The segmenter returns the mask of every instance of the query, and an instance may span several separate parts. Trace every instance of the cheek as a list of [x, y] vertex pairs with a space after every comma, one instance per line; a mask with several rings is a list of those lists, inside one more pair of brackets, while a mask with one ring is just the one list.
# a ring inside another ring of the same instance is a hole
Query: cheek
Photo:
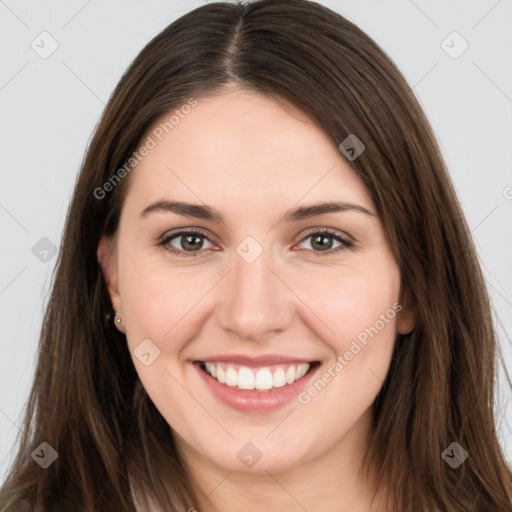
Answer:
[[177, 272], [173, 272], [162, 256], [159, 248], [141, 247], [142, 243], [131, 233], [127, 233], [121, 240], [119, 252], [119, 290], [121, 297], [127, 337], [131, 348], [143, 339], [148, 338], [154, 341], [160, 348], [161, 340], [177, 321], [177, 317], [181, 310], [181, 305], [188, 302], [187, 296], [193, 294], [193, 289], [184, 285]]
[[182, 339], [185, 334], [184, 329], [188, 324], [187, 317], [198, 304], [202, 296], [209, 290], [204, 280], [208, 277], [192, 269], [172, 269], [167, 265], [149, 263], [139, 266], [135, 261], [130, 261], [126, 267], [122, 282], [123, 287], [121, 291], [124, 311], [127, 321], [127, 331], [133, 339], [149, 337], [163, 349], [165, 339]]
[[[183, 362], [187, 346], [197, 335], [202, 326], [197, 315], [201, 313], [200, 303], [201, 299], [215, 283], [215, 276], [189, 268], [174, 268], [159, 257], [160, 261], [150, 257], [134, 256], [120, 263], [120, 289], [126, 324], [127, 342], [136, 369], [143, 385], [155, 405], [173, 427], [178, 427], [187, 420], [180, 416], [170, 416], [169, 411], [186, 408], [190, 411], [187, 417], [192, 422], [200, 423], [202, 419], [201, 411], [195, 407], [194, 401], [179, 383], [187, 386], [187, 374], [183, 374]], [[159, 354], [147, 367], [137, 354], [146, 353]], [[153, 345], [148, 346], [146, 340], [150, 340]], [[144, 352], [139, 348], [144, 346]]]
[[307, 298], [307, 305], [317, 318], [317, 322], [321, 322], [326, 326], [322, 329], [324, 341], [338, 354], [342, 353], [349, 349], [352, 341], [358, 338], [364, 343], [365, 335], [370, 338], [369, 330], [373, 337], [394, 339], [397, 310], [400, 288], [400, 278], [398, 269], [395, 263], [386, 259], [356, 268], [341, 268], [335, 271], [318, 273], [313, 277], [302, 281], [300, 294]]
[[[389, 369], [396, 336], [396, 319], [401, 307], [398, 303], [400, 290], [400, 276], [398, 268], [392, 259], [382, 258], [358, 267], [343, 268], [336, 272], [329, 272], [304, 282], [302, 292], [308, 299], [308, 305], [318, 318], [315, 322], [317, 333], [323, 332], [322, 340], [332, 351], [332, 355], [315, 382], [298, 398], [301, 404], [315, 403], [314, 408], [330, 407], [336, 417], [344, 417], [347, 425], [353, 423], [371, 405], [381, 388]], [[318, 428], [323, 428], [319, 423]]]

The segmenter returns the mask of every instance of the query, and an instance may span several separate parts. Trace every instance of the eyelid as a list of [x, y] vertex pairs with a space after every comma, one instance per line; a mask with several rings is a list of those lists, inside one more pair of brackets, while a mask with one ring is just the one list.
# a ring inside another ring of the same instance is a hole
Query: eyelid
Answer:
[[[307, 229], [307, 233], [302, 233], [302, 235], [294, 244], [302, 243], [314, 234], [326, 234], [336, 240], [340, 246], [322, 251], [317, 251], [310, 249], [294, 249], [298, 251], [306, 251], [306, 253], [312, 253], [313, 256], [333, 256], [339, 252], [349, 249], [353, 249], [356, 242], [354, 238], [344, 232], [332, 228], [315, 226]], [[197, 251], [187, 251], [170, 246], [170, 241], [175, 238], [179, 238], [184, 235], [193, 234], [199, 235], [214, 245], [218, 245], [216, 241], [209, 239], [216, 237], [211, 237], [201, 228], [189, 227], [187, 228], [179, 228], [165, 233], [159, 237], [156, 245], [163, 248], [170, 253], [180, 257], [194, 257], [203, 256], [208, 249], [201, 249]]]
[[311, 228], [307, 228], [306, 232], [301, 237], [298, 241], [302, 241], [313, 234], [318, 233], [327, 233], [333, 236], [339, 237], [350, 243], [355, 244], [356, 242], [355, 238], [343, 231], [337, 229], [325, 227], [317, 226]]
[[[307, 228], [305, 233], [299, 234], [297, 241], [302, 241], [307, 237], [315, 233], [327, 233], [339, 236], [354, 244], [356, 241], [352, 236], [342, 231], [333, 228], [329, 228], [320, 226], [309, 228]], [[185, 228], [179, 228], [166, 232], [158, 238], [158, 241], [164, 241], [180, 234], [189, 233], [194, 233], [201, 234], [211, 242], [216, 244], [215, 237], [210, 236], [204, 229], [192, 226]]]
[[197, 251], [186, 251], [174, 247], [170, 245], [171, 239], [178, 239], [183, 236], [190, 234], [200, 235], [209, 242], [214, 245], [218, 245], [219, 244], [210, 238], [215, 238], [206, 233], [202, 228], [190, 227], [186, 228], [180, 228], [166, 232], [157, 239], [156, 246], [158, 247], [162, 247], [170, 253], [179, 256], [188, 257], [192, 256], [193, 257], [202, 256], [208, 249], [201, 249]]
[[218, 243], [211, 240], [216, 238], [207, 233], [204, 229], [192, 226], [185, 228], [179, 228], [165, 232], [164, 234], [158, 237], [158, 242], [163, 242], [179, 235], [189, 234], [190, 233], [197, 234], [201, 235], [213, 243]]
[[340, 244], [338, 247], [331, 248], [324, 251], [317, 251], [310, 249], [294, 249], [298, 251], [305, 251], [307, 255], [310, 255], [314, 257], [326, 257], [335, 256], [342, 252], [353, 249], [356, 245], [355, 240], [350, 235], [335, 229], [323, 227], [308, 228], [307, 234], [306, 232], [297, 243], [299, 244], [304, 242], [312, 236], [316, 234], [328, 235]]

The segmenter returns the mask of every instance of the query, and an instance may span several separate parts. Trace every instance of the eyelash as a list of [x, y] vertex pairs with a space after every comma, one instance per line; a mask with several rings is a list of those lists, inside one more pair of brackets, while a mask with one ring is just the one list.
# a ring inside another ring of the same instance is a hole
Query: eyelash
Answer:
[[[313, 235], [328, 235], [342, 244], [337, 248], [324, 251], [307, 250], [308, 252], [312, 252], [315, 256], [329, 256], [343, 250], [352, 248], [355, 243], [340, 235], [339, 233], [328, 228], [312, 231], [299, 241], [300, 244]], [[165, 250], [172, 254], [182, 257], [195, 257], [200, 256], [203, 250], [189, 252], [181, 250], [178, 250], [168, 245], [170, 241], [181, 236], [188, 235], [197, 235], [207, 240], [209, 240], [207, 236], [200, 232], [196, 231], [180, 231], [167, 236], [165, 236], [160, 239], [157, 245], [165, 248]]]

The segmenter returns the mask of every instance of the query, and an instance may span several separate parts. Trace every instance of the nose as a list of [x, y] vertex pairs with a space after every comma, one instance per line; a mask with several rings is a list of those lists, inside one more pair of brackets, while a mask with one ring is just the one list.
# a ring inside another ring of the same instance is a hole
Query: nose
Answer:
[[262, 341], [275, 336], [289, 327], [295, 311], [293, 298], [295, 296], [284, 278], [276, 268], [270, 257], [270, 251], [264, 251], [255, 262], [248, 263], [242, 258], [235, 254], [233, 259], [234, 267], [226, 277], [221, 291], [222, 297], [219, 304], [218, 321], [222, 329], [231, 335], [235, 335], [244, 340], [255, 341]]

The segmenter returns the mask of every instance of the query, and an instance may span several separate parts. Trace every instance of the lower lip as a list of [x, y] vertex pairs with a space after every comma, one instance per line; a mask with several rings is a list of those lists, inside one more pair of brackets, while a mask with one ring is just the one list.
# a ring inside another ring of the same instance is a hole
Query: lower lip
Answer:
[[222, 384], [208, 374], [201, 367], [197, 361], [194, 365], [207, 386], [216, 398], [225, 404], [236, 410], [247, 413], [262, 414], [272, 412], [280, 409], [292, 402], [307, 386], [318, 369], [319, 365], [314, 367], [308, 371], [305, 376], [291, 384], [269, 391], [240, 390]]

